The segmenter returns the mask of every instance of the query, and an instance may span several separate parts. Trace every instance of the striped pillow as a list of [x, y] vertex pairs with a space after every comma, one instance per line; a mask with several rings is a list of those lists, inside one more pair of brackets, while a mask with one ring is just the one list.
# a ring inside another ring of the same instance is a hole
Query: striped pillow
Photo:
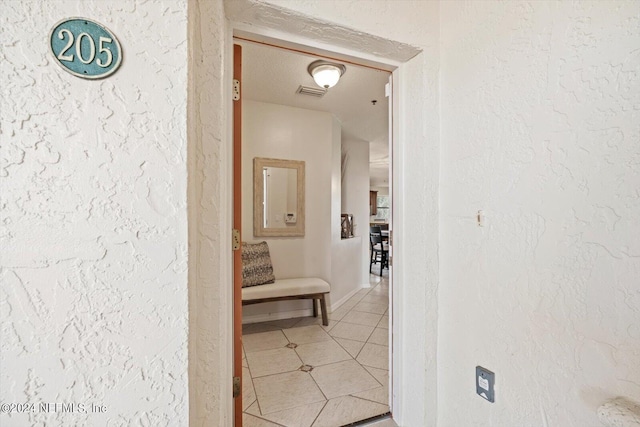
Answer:
[[268, 243], [264, 241], [259, 243], [250, 243], [242, 242], [242, 287], [248, 287], [272, 283], [275, 283], [275, 278], [269, 252]]

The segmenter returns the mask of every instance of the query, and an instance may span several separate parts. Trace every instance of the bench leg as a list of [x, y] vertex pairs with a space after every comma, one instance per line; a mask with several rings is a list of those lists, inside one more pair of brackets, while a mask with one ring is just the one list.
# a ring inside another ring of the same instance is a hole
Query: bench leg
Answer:
[[318, 313], [317, 312], [317, 302], [315, 298], [312, 299], [313, 309], [313, 317], [317, 317]]
[[[326, 307], [325, 294], [320, 295], [320, 301], [322, 316], [323, 325], [328, 327], [329, 323], [328, 320], [328, 316]], [[315, 299], [314, 301], [314, 307], [315, 305]]]

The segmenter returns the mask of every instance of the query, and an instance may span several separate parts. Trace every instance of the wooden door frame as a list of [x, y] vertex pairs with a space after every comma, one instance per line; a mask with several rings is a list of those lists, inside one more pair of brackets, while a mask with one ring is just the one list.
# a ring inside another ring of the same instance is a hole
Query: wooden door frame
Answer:
[[[234, 423], [236, 427], [242, 427], [242, 412], [243, 408], [242, 395], [242, 302], [241, 289], [242, 279], [242, 269], [241, 248], [234, 248], [233, 253], [233, 346], [233, 368], [234, 384], [239, 381], [240, 392], [234, 398]], [[242, 242], [242, 156], [242, 96], [232, 100], [233, 104], [233, 222], [234, 235], [233, 239]], [[242, 49], [240, 45], [233, 44], [233, 71], [234, 87], [235, 81], [242, 82]]]

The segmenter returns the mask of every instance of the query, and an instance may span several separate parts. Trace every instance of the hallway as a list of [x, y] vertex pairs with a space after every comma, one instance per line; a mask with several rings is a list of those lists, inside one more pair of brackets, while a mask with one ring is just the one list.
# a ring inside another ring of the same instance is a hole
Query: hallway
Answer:
[[329, 316], [329, 326], [322, 326], [320, 318], [306, 317], [243, 325], [243, 426], [248, 427], [337, 427], [363, 420], [389, 412], [389, 363], [388, 332], [389, 283], [386, 274], [382, 277], [370, 275], [371, 287], [362, 289]]

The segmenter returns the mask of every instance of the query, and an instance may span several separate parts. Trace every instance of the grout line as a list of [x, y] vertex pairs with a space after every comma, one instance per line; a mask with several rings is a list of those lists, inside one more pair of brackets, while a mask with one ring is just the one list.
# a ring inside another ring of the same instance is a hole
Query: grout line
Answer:
[[[366, 343], [365, 341], [365, 345], [368, 344], [369, 344], [369, 340], [373, 334], [374, 330], [375, 332], [375, 326], [374, 328], [371, 332], [367, 338]], [[363, 347], [364, 349], [364, 346]]]
[[[338, 336], [336, 336], [329, 334], [331, 337], [336, 338], [345, 339], [353, 341], [361, 342], [366, 343], [366, 340], [364, 341], [359, 340], [351, 338], [347, 338]], [[343, 321], [338, 321], [340, 322], [336, 322], [336, 326], [341, 322]], [[355, 325], [347, 322], [343, 322], [351, 325]], [[359, 326], [364, 326], [362, 325], [356, 325]]]
[[[281, 372], [264, 375], [260, 376], [252, 377], [252, 379], [260, 379], [283, 374], [290, 373], [294, 372], [299, 371], [299, 365], [298, 367], [292, 370], [289, 370]], [[300, 359], [299, 357], [298, 355], [298, 359]], [[303, 364], [303, 362], [300, 363]]]
[[[373, 400], [360, 397], [354, 395], [356, 394], [365, 392], [370, 391], [383, 387], [382, 385], [378, 386], [375, 386], [353, 393], [347, 395], [350, 396], [361, 399], [365, 400], [369, 400], [373, 401]], [[373, 377], [373, 375], [365, 369], [365, 370], [369, 376]], [[376, 402], [379, 403], [381, 402]]]
[[327, 400], [312, 422], [310, 425], [310, 427], [314, 427], [313, 426], [319, 417], [322, 412], [323, 412], [326, 407], [328, 403], [328, 400]]
[[[378, 319], [375, 325], [365, 324], [350, 322], [346, 320], [342, 320], [342, 322], [349, 324], [351, 324], [361, 326], [371, 327], [376, 328], [381, 319]], [[375, 314], [376, 316], [382, 316], [380, 317], [384, 316], [382, 315]], [[366, 313], [369, 314], [373, 314], [375, 313]]]
[[[385, 385], [380, 382], [372, 372], [368, 369], [367, 368], [377, 369], [379, 370], [383, 370], [385, 369], [370, 367], [371, 366], [362, 365], [369, 374], [379, 383], [381, 387], [388, 387], [388, 385], [385, 386]], [[389, 372], [387, 369], [387, 378], [389, 378]]]
[[312, 370], [311, 372], [306, 372], [311, 378], [312, 380], [316, 385], [318, 389], [324, 397], [326, 402], [329, 400], [324, 392], [315, 379], [311, 374]]
[[362, 346], [358, 352], [358, 353], [354, 359], [360, 364], [363, 366], [367, 366], [366, 365], [362, 365], [362, 363], [357, 360], [357, 359], [367, 343], [365, 342], [363, 346]]
[[[252, 414], [246, 413], [246, 414], [256, 418], [267, 422], [279, 427], [286, 427], [288, 426], [278, 423], [277, 423], [268, 419], [264, 418], [263, 419], [264, 415], [260, 416], [257, 416]], [[245, 413], [244, 411], [243, 413]]]
[[[357, 355], [355, 356], [351, 355], [351, 353], [341, 344], [336, 340], [334, 339], [335, 342], [348, 353], [350, 357], [354, 360], [356, 359]], [[348, 338], [342, 338], [336, 337], [336, 338], [350, 341], [354, 341], [360, 343], [361, 343], [361, 341], [346, 339]], [[361, 349], [357, 352], [359, 353], [359, 352]], [[334, 338], [333, 336], [332, 338]], [[363, 345], [364, 347], [364, 344]]]
[[[261, 410], [257, 392], [254, 381], [253, 380], [253, 376], [251, 372], [251, 369], [247, 366], [248, 367], [246, 368], [249, 372], [249, 378], [254, 391], [255, 399], [256, 404], [257, 402], [259, 412], [262, 413]], [[249, 366], [248, 359], [247, 360], [247, 364]], [[246, 407], [248, 408], [252, 405], [250, 405]]]

